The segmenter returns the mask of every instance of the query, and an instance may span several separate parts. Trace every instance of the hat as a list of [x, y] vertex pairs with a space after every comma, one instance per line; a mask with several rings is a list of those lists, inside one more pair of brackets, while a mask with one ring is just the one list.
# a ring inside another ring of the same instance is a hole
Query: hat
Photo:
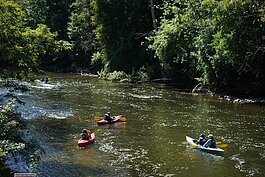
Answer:
[[208, 138], [213, 138], [213, 136], [214, 135], [210, 134], [209, 133]]
[[110, 112], [107, 112], [107, 114], [110, 114]]

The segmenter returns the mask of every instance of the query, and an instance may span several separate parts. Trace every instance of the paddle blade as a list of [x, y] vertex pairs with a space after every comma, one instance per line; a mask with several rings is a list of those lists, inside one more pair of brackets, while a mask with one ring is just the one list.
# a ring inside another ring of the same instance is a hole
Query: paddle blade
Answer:
[[220, 148], [227, 148], [228, 146], [228, 144], [221, 144], [217, 146]]
[[196, 145], [192, 144], [191, 147], [192, 148], [198, 148], [199, 146], [200, 145]]
[[126, 121], [126, 118], [125, 117], [121, 117], [120, 120], [121, 121]]
[[189, 144], [189, 143], [185, 141], [186, 142], [181, 142], [181, 144], [185, 144], [183, 145]]
[[94, 120], [98, 121], [102, 119], [102, 117], [100, 116], [94, 116]]

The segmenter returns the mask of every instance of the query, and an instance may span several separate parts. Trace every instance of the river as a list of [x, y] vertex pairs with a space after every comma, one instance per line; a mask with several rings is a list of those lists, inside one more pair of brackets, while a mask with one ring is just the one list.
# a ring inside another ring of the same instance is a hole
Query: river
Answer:
[[[64, 177], [69, 176], [98, 176], [175, 176], [182, 177], [195, 176], [236, 177], [251, 176], [260, 177], [265, 175], [265, 138], [264, 134], [265, 126], [265, 107], [256, 105], [233, 103], [208, 96], [187, 94], [152, 84], [130, 85], [123, 83], [116, 83], [99, 80], [95, 77], [83, 76], [72, 74], [50, 74], [51, 79], [50, 84], [33, 83], [27, 83], [31, 91], [19, 95], [20, 100], [27, 102], [24, 106], [20, 106], [19, 110], [26, 121], [29, 133], [33, 141], [41, 147], [43, 154], [36, 170], [38, 176]], [[209, 154], [188, 147], [184, 144], [186, 135], [196, 138], [202, 133], [207, 134], [212, 133], [217, 140], [228, 145], [223, 156], [217, 156]], [[124, 115], [128, 121], [99, 127], [94, 119], [95, 115], [102, 115], [111, 110], [112, 115]], [[77, 148], [77, 141], [83, 128], [89, 129], [96, 132], [95, 143], [84, 149]]]

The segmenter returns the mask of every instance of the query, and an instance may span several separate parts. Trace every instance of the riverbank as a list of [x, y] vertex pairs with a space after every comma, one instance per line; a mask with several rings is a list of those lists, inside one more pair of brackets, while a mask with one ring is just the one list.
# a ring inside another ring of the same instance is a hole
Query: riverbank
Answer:
[[13, 176], [12, 173], [17, 172], [31, 172], [35, 167], [40, 153], [38, 145], [33, 144], [31, 139], [26, 134], [27, 130], [27, 126], [25, 121], [22, 117], [20, 111], [18, 111], [19, 107], [25, 103], [18, 98], [18, 95], [27, 91], [26, 86], [24, 86], [19, 82], [15, 82], [11, 80], [6, 82], [3, 80], [1, 80], [0, 87], [0, 135], [0, 176]]
[[206, 95], [217, 98], [218, 99], [224, 100], [235, 103], [240, 104], [248, 104], [265, 105], [265, 99], [263, 95], [257, 96], [256, 97], [252, 95], [242, 93], [242, 91], [238, 90], [237, 94], [235, 90], [227, 91], [213, 91], [207, 87], [197, 83], [195, 80], [177, 79], [170, 79], [166, 78], [168, 79], [156, 79], [151, 81], [145, 82], [138, 82], [138, 84], [148, 83], [159, 84], [155, 87], [162, 88], [173, 89], [183, 93], [186, 93], [196, 95]]
[[265, 98], [252, 98], [245, 96], [247, 97], [240, 97], [231, 95], [227, 95], [219, 93], [215, 93], [215, 94], [212, 95], [216, 97], [219, 99], [221, 99], [233, 102], [233, 103], [246, 104], [265, 105]]
[[193, 91], [192, 89], [192, 94], [201, 94], [210, 96], [215, 97], [219, 99], [224, 100], [235, 103], [242, 104], [252, 104], [261, 105], [265, 105], [265, 99], [263, 96], [259, 97], [250, 96], [247, 94], [231, 94], [231, 91], [229, 95], [229, 91], [223, 91], [216, 92], [212, 91], [208, 88], [203, 86], [197, 86], [199, 87], [194, 87]]

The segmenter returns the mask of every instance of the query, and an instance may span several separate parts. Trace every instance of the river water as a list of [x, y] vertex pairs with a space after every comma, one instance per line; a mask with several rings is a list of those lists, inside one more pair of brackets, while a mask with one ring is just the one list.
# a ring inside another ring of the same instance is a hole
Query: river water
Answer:
[[[186, 177], [191, 176], [199, 177], [204, 176], [226, 177], [265, 176], [265, 138], [264, 134], [265, 126], [265, 106], [237, 104], [207, 96], [185, 94], [172, 89], [164, 88], [158, 85], [147, 84], [141, 85], [130, 85], [123, 83], [116, 83], [99, 80], [95, 77], [81, 76], [74, 74], [51, 74], [51, 84], [29, 83], [30, 92], [18, 96], [27, 104], [19, 107], [23, 117], [26, 121], [31, 139], [41, 147], [44, 152], [36, 170], [37, 176], [85, 176], [168, 176]], [[228, 145], [223, 156], [217, 156], [201, 152], [186, 146], [184, 142], [186, 135], [196, 138], [202, 133], [207, 134], [212, 133], [217, 140]], [[128, 121], [99, 127], [94, 119], [95, 115], [101, 115], [110, 110], [113, 115], [123, 114]], [[77, 147], [77, 141], [83, 128], [89, 129], [96, 132], [96, 142], [83, 150]]]

